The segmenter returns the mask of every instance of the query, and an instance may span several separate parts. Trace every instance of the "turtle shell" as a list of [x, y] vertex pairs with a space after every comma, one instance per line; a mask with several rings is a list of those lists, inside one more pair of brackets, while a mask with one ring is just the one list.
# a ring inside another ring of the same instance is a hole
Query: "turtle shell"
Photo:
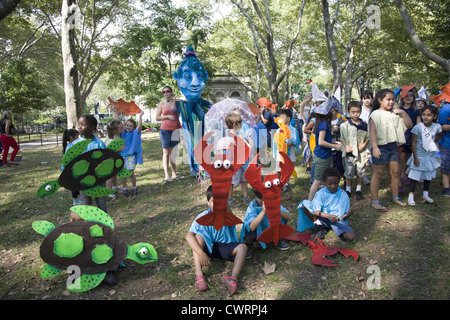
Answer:
[[111, 228], [99, 223], [87, 221], [74, 221], [62, 225], [56, 228], [49, 233], [40, 246], [40, 254], [43, 261], [52, 266], [65, 270], [72, 265], [77, 265], [80, 269], [81, 273], [94, 274], [110, 271], [120, 264], [125, 259], [127, 252], [127, 246]]
[[124, 160], [122, 156], [116, 152], [108, 149], [94, 149], [78, 156], [65, 166], [58, 180], [59, 184], [63, 187], [69, 190], [74, 191], [89, 189], [102, 184], [112, 177], [117, 175], [124, 168]]

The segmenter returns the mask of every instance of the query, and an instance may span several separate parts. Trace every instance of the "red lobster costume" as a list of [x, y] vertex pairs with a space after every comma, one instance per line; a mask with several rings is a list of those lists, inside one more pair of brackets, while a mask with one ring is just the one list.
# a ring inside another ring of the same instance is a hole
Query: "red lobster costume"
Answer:
[[351, 249], [335, 247], [329, 247], [325, 245], [321, 239], [315, 239], [319, 241], [319, 242], [311, 240], [311, 234], [297, 234], [290, 235], [287, 239], [293, 241], [299, 241], [306, 245], [310, 250], [314, 253], [311, 260], [315, 265], [320, 265], [332, 267], [333, 266], [338, 266], [338, 264], [335, 264], [330, 260], [324, 257], [326, 256], [330, 256], [335, 254], [339, 252], [347, 258], [351, 255], [353, 257], [355, 262], [359, 257], [359, 253], [356, 251]]
[[255, 157], [248, 167], [244, 176], [249, 184], [263, 195], [263, 201], [270, 226], [260, 234], [256, 241], [265, 242], [263, 243], [273, 242], [277, 244], [279, 240], [288, 236], [295, 230], [291, 227], [281, 223], [280, 207], [281, 203], [281, 194], [283, 187], [289, 179], [294, 169], [294, 165], [288, 156], [283, 152], [279, 152], [283, 159], [280, 163], [281, 175], [280, 180], [277, 174], [271, 174], [266, 176], [262, 182], [261, 173], [262, 165], [258, 166], [256, 165], [259, 154], [255, 156]]
[[214, 131], [207, 134], [198, 142], [193, 151], [195, 160], [200, 164], [209, 175], [211, 179], [213, 196], [213, 210], [195, 221], [201, 225], [212, 226], [218, 231], [224, 226], [234, 226], [243, 222], [239, 218], [229, 211], [227, 206], [229, 191], [231, 187], [232, 176], [245, 164], [249, 157], [250, 149], [242, 139], [230, 133], [234, 140], [227, 150], [231, 151], [231, 155], [223, 153], [216, 153], [214, 159], [213, 163], [211, 163], [211, 152], [214, 147], [214, 142], [208, 145], [207, 140], [211, 137]]

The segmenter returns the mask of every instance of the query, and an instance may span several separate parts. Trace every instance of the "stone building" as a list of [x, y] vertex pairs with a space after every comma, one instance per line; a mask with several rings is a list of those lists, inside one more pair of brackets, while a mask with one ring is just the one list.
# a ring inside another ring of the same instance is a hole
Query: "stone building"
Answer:
[[[217, 75], [213, 77], [215, 78], [210, 78], [207, 85], [207, 89], [216, 102], [229, 98], [233, 98], [242, 100], [247, 102], [251, 102], [251, 92], [247, 90], [240, 82], [229, 76], [223, 75]], [[251, 85], [250, 77], [241, 77], [241, 80], [249, 86]]]

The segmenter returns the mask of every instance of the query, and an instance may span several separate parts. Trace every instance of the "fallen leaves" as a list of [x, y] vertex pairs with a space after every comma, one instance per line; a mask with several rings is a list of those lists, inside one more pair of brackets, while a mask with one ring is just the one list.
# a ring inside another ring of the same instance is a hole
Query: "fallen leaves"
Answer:
[[274, 272], [276, 268], [276, 264], [275, 263], [271, 264], [265, 261], [264, 263], [264, 267], [262, 269], [266, 275], [270, 274]]

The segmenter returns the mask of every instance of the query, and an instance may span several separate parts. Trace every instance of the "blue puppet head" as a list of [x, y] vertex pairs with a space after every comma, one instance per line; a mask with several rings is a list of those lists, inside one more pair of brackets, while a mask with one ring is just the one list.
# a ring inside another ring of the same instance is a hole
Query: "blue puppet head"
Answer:
[[185, 59], [181, 63], [177, 70], [173, 74], [173, 78], [176, 80], [181, 91], [188, 101], [192, 101], [194, 102], [199, 100], [204, 89], [208, 78], [208, 74], [203, 65], [197, 57], [192, 47], [187, 47], [185, 55]]

